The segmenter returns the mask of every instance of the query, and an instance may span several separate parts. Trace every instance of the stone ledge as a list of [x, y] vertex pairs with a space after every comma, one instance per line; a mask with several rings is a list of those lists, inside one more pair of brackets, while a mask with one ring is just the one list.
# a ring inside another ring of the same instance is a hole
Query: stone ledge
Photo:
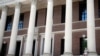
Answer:
[[7, 54], [7, 56], [16, 56], [13, 54]]
[[22, 56], [34, 56], [31, 54], [25, 54]]
[[39, 56], [53, 56], [50, 54], [46, 53], [42, 55]]
[[73, 56], [72, 53], [66, 52], [68, 53], [64, 53], [63, 55], [60, 56]]

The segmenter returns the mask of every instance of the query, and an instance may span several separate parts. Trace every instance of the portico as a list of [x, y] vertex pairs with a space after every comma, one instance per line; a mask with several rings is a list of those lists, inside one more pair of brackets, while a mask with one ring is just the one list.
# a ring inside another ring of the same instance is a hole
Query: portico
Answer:
[[[52, 33], [54, 33], [53, 28], [54, 27], [53, 23], [53, 19], [54, 13], [53, 15], [55, 3], [53, 0], [48, 0], [44, 3], [46, 3], [44, 6], [44, 7], [41, 6], [40, 8], [40, 5], [37, 3], [42, 1], [32, 0], [29, 3], [31, 4], [28, 4], [29, 6], [28, 10], [27, 8], [26, 11], [30, 11], [29, 21], [27, 33], [26, 42], [24, 50], [23, 56], [32, 56], [32, 48], [34, 44], [33, 43], [34, 38], [36, 32], [35, 31], [36, 26], [35, 28], [36, 15], [36, 11], [41, 8], [44, 8], [45, 8], [46, 6], [47, 10], [45, 14], [46, 14], [46, 19], [45, 32], [42, 34], [44, 34], [44, 38], [45, 38], [43, 46], [42, 44], [41, 44], [43, 48], [42, 55], [40, 52], [41, 56], [53, 56], [51, 52], [51, 47]], [[64, 31], [63, 29], [64, 34], [65, 34], [63, 38], [64, 38], [65, 42], [64, 43], [64, 51], [63, 55], [60, 56], [73, 56], [72, 45], [73, 47], [72, 41], [73, 43], [73, 36], [72, 38], [73, 34], [72, 36], [73, 32], [73, 8], [74, 10], [73, 6], [73, 2], [77, 0], [72, 1], [74, 0], [66, 0], [65, 4], [66, 4], [65, 20], [65, 25], [64, 23], [65, 29]], [[86, 26], [87, 36], [87, 48], [89, 52], [88, 56], [92, 56], [93, 55], [97, 56], [96, 45], [96, 40], [95, 25], [94, 4], [94, 0], [87, 0], [87, 22], [86, 20], [87, 24], [86, 22], [87, 28]], [[14, 16], [12, 28], [11, 32], [10, 41], [8, 52], [8, 56], [13, 56], [15, 55], [16, 43], [18, 32], [19, 31], [18, 28], [20, 13], [24, 12], [24, 9], [22, 12], [22, 6], [24, 5], [28, 5], [26, 4], [18, 2], [13, 5], [13, 6], [15, 10], [14, 12]], [[9, 6], [3, 6], [2, 9], [1, 17], [0, 22], [0, 32], [3, 32], [1, 33], [0, 34], [0, 51], [1, 49], [4, 35], [4, 31], [6, 23], [6, 19]], [[36, 38], [39, 38], [40, 34], [36, 34], [38, 37]], [[37, 29], [39, 29], [39, 26], [37, 26]], [[36, 42], [37, 44], [35, 46], [39, 46], [37, 45], [38, 43], [38, 42]], [[36, 52], [38, 52], [37, 49]], [[40, 26], [43, 27], [45, 26]], [[38, 54], [33, 54], [36, 55]], [[42, 42], [41, 40], [40, 42]]]

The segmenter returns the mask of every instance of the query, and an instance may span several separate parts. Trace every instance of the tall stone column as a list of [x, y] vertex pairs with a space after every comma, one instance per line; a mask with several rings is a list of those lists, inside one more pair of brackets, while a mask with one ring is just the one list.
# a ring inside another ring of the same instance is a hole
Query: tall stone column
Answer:
[[9, 48], [8, 52], [8, 56], [15, 56], [15, 52], [16, 44], [16, 39], [18, 30], [18, 26], [20, 14], [20, 9], [21, 5], [18, 3], [16, 3], [15, 6], [15, 10], [13, 23], [11, 35]]
[[43, 56], [51, 56], [51, 43], [52, 31], [53, 19], [53, 0], [47, 0], [48, 3], [47, 8], [47, 15], [46, 19], [47, 17], [46, 23], [45, 36], [44, 47], [44, 51]]
[[6, 21], [7, 15], [7, 7], [5, 6], [3, 7], [2, 8], [2, 12], [0, 22], [0, 33], [1, 31], [0, 36], [0, 53], [1, 51], [2, 45], [4, 32], [5, 28]]
[[64, 38], [65, 40], [64, 53], [62, 56], [72, 56], [72, 0], [66, 0], [66, 13], [65, 26], [65, 37]]
[[32, 52], [33, 42], [34, 35], [35, 25], [36, 11], [36, 8], [37, 0], [33, 0], [31, 1], [31, 5], [30, 18], [28, 30], [27, 37], [25, 50], [25, 54], [22, 56], [32, 56]]
[[87, 0], [87, 45], [89, 53], [89, 55], [87, 56], [97, 56], [96, 49], [96, 45], [95, 32], [95, 21], [94, 8], [94, 0]]

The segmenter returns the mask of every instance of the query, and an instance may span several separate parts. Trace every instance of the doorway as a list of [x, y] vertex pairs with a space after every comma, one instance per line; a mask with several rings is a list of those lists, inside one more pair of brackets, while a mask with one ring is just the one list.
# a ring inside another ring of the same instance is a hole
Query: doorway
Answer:
[[16, 46], [15, 56], [19, 56], [20, 52], [21, 45], [21, 41], [17, 41]]
[[62, 39], [61, 40], [61, 49], [60, 47], [61, 51], [60, 54], [62, 55], [64, 52], [64, 41], [66, 40]]
[[35, 48], [36, 40], [33, 40], [33, 45], [32, 52], [32, 56], [35, 56]]
[[3, 43], [2, 46], [2, 47], [1, 51], [0, 56], [6, 56], [7, 47], [7, 43]]
[[85, 50], [86, 47], [87, 49], [87, 38], [85, 37], [83, 38], [82, 36], [80, 39], [80, 55], [83, 55]]

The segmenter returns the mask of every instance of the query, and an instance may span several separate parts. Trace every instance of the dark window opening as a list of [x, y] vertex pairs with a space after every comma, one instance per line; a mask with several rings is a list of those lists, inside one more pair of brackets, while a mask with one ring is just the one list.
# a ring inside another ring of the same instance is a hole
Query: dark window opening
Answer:
[[53, 39], [51, 39], [51, 55], [52, 53], [52, 45], [53, 47], [52, 43], [53, 44], [52, 40], [53, 42]]
[[32, 55], [34, 56], [35, 52], [35, 48], [36, 40], [33, 40], [33, 44]]
[[100, 18], [100, 0], [98, 0], [98, 15]]
[[38, 11], [36, 11], [36, 15], [35, 24], [35, 28], [37, 26], [37, 22], [38, 16]]
[[42, 47], [42, 55], [44, 52], [44, 48], [45, 38], [43, 38]]
[[43, 25], [46, 25], [47, 13], [47, 7], [45, 10], [45, 24]]
[[12, 27], [12, 15], [8, 16], [7, 17], [5, 28], [5, 31], [11, 31]]
[[15, 56], [19, 56], [20, 55], [20, 51], [21, 41], [17, 41], [16, 46]]
[[83, 47], [82, 46], [83, 42], [83, 38], [81, 36], [80, 41], [80, 55], [83, 55], [84, 51]]
[[1, 53], [0, 51], [0, 56], [6, 56], [7, 47], [7, 43], [3, 43], [2, 46]]
[[62, 39], [61, 40], [61, 49], [60, 47], [61, 51], [60, 54], [62, 55], [64, 52], [64, 41], [66, 40]]
[[20, 16], [18, 27], [18, 29], [22, 29], [23, 28], [24, 18], [24, 13], [21, 13]]
[[66, 8], [65, 5], [62, 5], [62, 10], [61, 19], [61, 23], [65, 23], [65, 12]]
[[84, 38], [81, 37], [80, 40], [80, 55], [84, 55], [83, 54], [85, 50], [86, 47], [87, 49], [87, 42], [86, 37]]
[[86, 21], [87, 19], [87, 15], [86, 4], [86, 0], [85, 0], [79, 3], [79, 20], [82, 21]]

